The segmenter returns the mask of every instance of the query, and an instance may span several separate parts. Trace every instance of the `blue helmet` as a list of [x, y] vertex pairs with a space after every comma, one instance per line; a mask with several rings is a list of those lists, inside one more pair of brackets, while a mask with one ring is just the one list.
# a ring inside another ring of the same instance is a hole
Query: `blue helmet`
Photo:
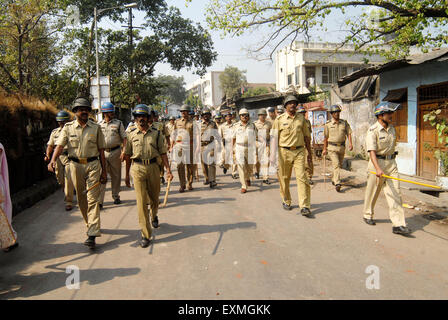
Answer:
[[110, 102], [104, 102], [101, 107], [101, 112], [104, 113], [115, 112], [115, 108], [113, 104]]
[[377, 105], [374, 109], [374, 112], [375, 116], [378, 116], [385, 113], [394, 112], [401, 107], [401, 105], [396, 103], [388, 102], [381, 102], [381, 103]]
[[70, 120], [70, 116], [68, 112], [64, 111], [59, 111], [56, 116], [56, 121], [59, 122], [69, 121]]
[[134, 117], [138, 116], [139, 115], [145, 115], [149, 116], [150, 114], [150, 109], [147, 105], [143, 104], [138, 104], [134, 109], [132, 113]]

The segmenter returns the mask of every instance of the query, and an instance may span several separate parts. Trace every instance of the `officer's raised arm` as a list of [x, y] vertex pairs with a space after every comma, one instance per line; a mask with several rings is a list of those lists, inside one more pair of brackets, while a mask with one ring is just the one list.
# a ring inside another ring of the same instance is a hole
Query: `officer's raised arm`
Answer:
[[106, 162], [104, 151], [105, 147], [105, 139], [102, 131], [101, 128], [98, 128], [97, 135], [97, 143], [100, 159], [102, 170], [101, 174], [100, 179], [101, 184], [105, 184], [107, 183], [107, 179]]

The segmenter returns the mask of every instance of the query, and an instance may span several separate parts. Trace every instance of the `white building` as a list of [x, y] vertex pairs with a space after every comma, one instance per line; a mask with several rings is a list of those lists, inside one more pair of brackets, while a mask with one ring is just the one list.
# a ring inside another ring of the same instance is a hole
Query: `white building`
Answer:
[[167, 116], [170, 117], [172, 116], [177, 117], [179, 114], [180, 116], [180, 111], [179, 111], [181, 107], [180, 105], [173, 103], [171, 103], [167, 105], [167, 112], [168, 110]]
[[192, 83], [187, 84], [186, 89], [188, 94], [192, 91], [194, 95], [199, 96], [204, 106], [211, 107], [216, 107], [221, 105], [221, 102], [224, 95], [220, 87], [219, 75], [224, 72], [220, 71], [211, 71]]
[[[277, 91], [286, 91], [292, 84], [299, 93], [308, 93], [309, 86], [316, 86], [324, 90], [329, 89], [332, 84], [337, 82], [339, 78], [365, 67], [380, 64], [384, 62], [384, 58], [379, 55], [366, 56], [356, 52], [352, 46], [346, 45], [335, 54], [335, 50], [341, 45], [334, 43], [308, 43], [296, 41], [292, 44], [276, 52], [276, 87]], [[368, 58], [368, 64], [364, 63]]]

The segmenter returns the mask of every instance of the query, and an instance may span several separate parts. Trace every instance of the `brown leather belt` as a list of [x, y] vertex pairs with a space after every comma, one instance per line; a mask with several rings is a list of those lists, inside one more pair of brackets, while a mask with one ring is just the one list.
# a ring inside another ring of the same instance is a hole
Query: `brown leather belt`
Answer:
[[138, 158], [132, 159], [134, 162], [141, 163], [145, 165], [147, 165], [152, 164], [157, 162], [157, 157], [150, 159], [140, 159]]
[[343, 143], [339, 143], [327, 142], [331, 145], [336, 146], [345, 146], [345, 142]]
[[82, 158], [69, 157], [69, 160], [82, 164], [86, 164], [93, 161], [98, 160], [98, 157]]
[[119, 147], [120, 149], [120, 145], [112, 148], [106, 148], [105, 151], [109, 153], [113, 151], [118, 149]]
[[281, 147], [292, 151], [303, 148], [305, 146], [294, 146], [292, 147]]
[[391, 160], [396, 158], [397, 154], [392, 154], [394, 155], [385, 155], [387, 156], [381, 155], [377, 155], [378, 160], [379, 159], [386, 160]]

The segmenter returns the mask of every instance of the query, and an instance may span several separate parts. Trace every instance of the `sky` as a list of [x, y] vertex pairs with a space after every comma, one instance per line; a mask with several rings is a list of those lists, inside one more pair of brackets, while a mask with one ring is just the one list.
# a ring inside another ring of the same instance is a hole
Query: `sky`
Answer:
[[[242, 70], [246, 70], [247, 81], [257, 83], [275, 83], [275, 66], [273, 61], [268, 60], [260, 61], [253, 58], [249, 57], [245, 48], [255, 45], [263, 40], [264, 35], [260, 32], [249, 32], [239, 37], [235, 37], [227, 36], [222, 39], [222, 32], [209, 30], [218, 56], [217, 60], [207, 71], [222, 71], [228, 65], [235, 66]], [[204, 28], [208, 29], [205, 19], [205, 10], [208, 0], [194, 0], [186, 6], [186, 0], [165, 0], [169, 5], [179, 8], [183, 16], [201, 24]], [[313, 34], [314, 38], [312, 41], [317, 41], [319, 36], [324, 41], [336, 42], [342, 40], [342, 33], [339, 31], [343, 22], [344, 18], [341, 14], [335, 13], [328, 22], [329, 32], [324, 33], [320, 32]], [[187, 84], [196, 80], [199, 77], [191, 71], [185, 70], [177, 71], [173, 71], [168, 64], [160, 64], [156, 66], [156, 75], [162, 74], [167, 75], [183, 76]], [[100, 27], [113, 29], [117, 30], [122, 29], [121, 23], [114, 23], [104, 18], [100, 23]], [[133, 9], [134, 16], [133, 25], [138, 26], [144, 24], [144, 13]], [[355, 9], [351, 11], [351, 15], [355, 15], [357, 10]], [[142, 30], [142, 34], [146, 33]]]

